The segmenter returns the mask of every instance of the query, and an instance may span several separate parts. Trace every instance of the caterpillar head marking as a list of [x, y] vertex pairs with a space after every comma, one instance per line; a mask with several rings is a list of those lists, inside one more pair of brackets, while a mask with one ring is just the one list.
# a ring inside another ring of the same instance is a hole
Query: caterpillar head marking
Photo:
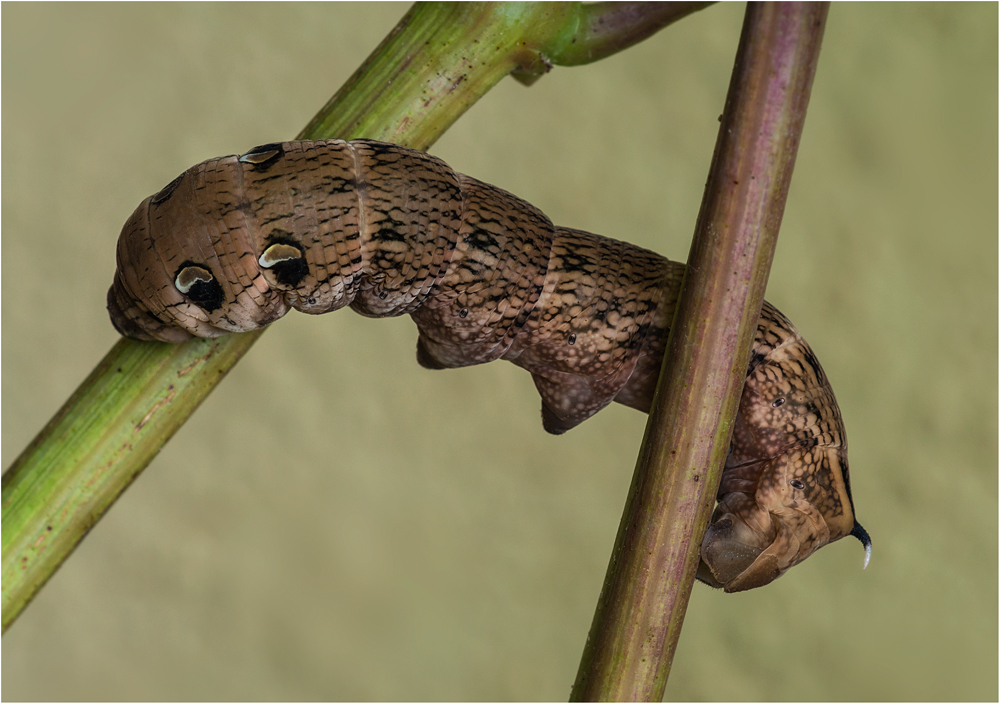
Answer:
[[174, 179], [158, 192], [151, 197], [151, 204], [158, 204], [167, 200], [173, 193], [185, 175], [181, 174]]
[[210, 312], [220, 308], [224, 300], [224, 293], [218, 282], [208, 269], [189, 261], [182, 264], [175, 278], [175, 286], [182, 294], [205, 310]]
[[209, 160], [186, 171], [158, 193], [144, 200], [127, 221], [118, 240], [116, 273], [106, 301], [111, 319], [118, 333], [136, 339], [181, 342], [193, 336], [212, 337], [255, 329], [280, 318], [288, 309], [283, 292], [273, 290], [264, 277], [254, 252], [254, 243], [243, 205], [238, 201], [243, 167], [235, 156]]
[[308, 265], [300, 247], [291, 241], [279, 240], [264, 250], [258, 260], [259, 266], [263, 269], [269, 269], [274, 272], [276, 281], [280, 284], [294, 289], [308, 273]]
[[250, 164], [258, 167], [258, 170], [265, 170], [272, 164], [268, 163], [284, 154], [284, 149], [282, 144], [278, 143], [272, 143], [255, 147], [243, 155], [239, 157], [239, 162]]

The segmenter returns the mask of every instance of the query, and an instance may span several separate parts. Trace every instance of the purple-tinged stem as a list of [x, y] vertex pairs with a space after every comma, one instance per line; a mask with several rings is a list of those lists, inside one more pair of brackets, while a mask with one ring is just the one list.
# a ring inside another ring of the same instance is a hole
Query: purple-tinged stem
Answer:
[[749, 360], [749, 351], [759, 314], [806, 112], [828, 10], [828, 3], [749, 3], [723, 117], [661, 376], [605, 581], [572, 693], [571, 700], [661, 701], [700, 558], [700, 546], [715, 500]]

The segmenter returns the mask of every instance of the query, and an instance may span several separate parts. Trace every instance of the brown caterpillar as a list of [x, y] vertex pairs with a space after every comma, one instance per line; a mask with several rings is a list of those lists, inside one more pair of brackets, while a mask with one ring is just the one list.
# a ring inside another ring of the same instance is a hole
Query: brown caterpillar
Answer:
[[[648, 413], [685, 266], [627, 243], [553, 225], [540, 210], [502, 190], [457, 173], [437, 158], [395, 145], [365, 140], [268, 143], [247, 153], [208, 160], [189, 169], [140, 205], [124, 226], [117, 247], [117, 271], [107, 299], [113, 325], [123, 336], [172, 342], [252, 330], [277, 320], [292, 308], [317, 315], [346, 306], [372, 318], [410, 314], [418, 326], [417, 360], [422, 366], [435, 369], [472, 365], [503, 358], [530, 371], [542, 399], [542, 423], [549, 433], [563, 433], [614, 401]], [[853, 534], [870, 556], [870, 537], [856, 520], [849, 482], [846, 433], [832, 389], [812, 350], [782, 313], [764, 302], [716, 509], [702, 546], [698, 579], [731, 592], [765, 585], [827, 543]]]

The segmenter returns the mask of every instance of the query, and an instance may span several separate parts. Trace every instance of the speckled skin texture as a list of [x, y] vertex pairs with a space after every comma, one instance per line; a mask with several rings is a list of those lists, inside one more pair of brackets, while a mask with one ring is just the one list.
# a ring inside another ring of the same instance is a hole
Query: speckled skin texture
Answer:
[[[107, 305], [116, 330], [129, 337], [174, 342], [256, 329], [294, 309], [319, 315], [348, 305], [364, 316], [380, 317], [410, 314], [418, 326], [417, 359], [427, 369], [455, 368], [504, 358], [530, 371], [541, 396], [543, 427], [555, 435], [567, 431], [614, 401], [648, 413], [685, 267], [625, 242], [554, 226], [542, 212], [507, 192], [458, 173], [433, 156], [378, 141], [330, 141], [266, 144], [243, 155], [217, 158], [196, 165], [140, 205], [124, 227], [118, 243], [118, 266]], [[715, 513], [703, 543], [698, 579], [731, 592], [765, 585], [827, 543], [852, 534], [869, 547], [868, 536], [854, 518], [842, 418], [828, 380], [810, 348], [785, 317], [764, 302]]]

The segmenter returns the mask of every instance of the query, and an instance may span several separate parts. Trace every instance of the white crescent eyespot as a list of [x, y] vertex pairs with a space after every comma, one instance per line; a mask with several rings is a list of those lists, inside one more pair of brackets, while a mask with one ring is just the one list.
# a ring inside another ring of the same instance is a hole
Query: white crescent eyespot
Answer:
[[272, 245], [266, 249], [258, 259], [258, 264], [263, 268], [270, 268], [281, 262], [303, 258], [302, 252], [294, 246], [283, 243], [278, 243]]
[[201, 267], [195, 266], [188, 266], [181, 270], [177, 275], [175, 282], [175, 286], [181, 293], [185, 294], [189, 293], [192, 287], [200, 281], [206, 283], [213, 281], [213, 276], [209, 271]]

